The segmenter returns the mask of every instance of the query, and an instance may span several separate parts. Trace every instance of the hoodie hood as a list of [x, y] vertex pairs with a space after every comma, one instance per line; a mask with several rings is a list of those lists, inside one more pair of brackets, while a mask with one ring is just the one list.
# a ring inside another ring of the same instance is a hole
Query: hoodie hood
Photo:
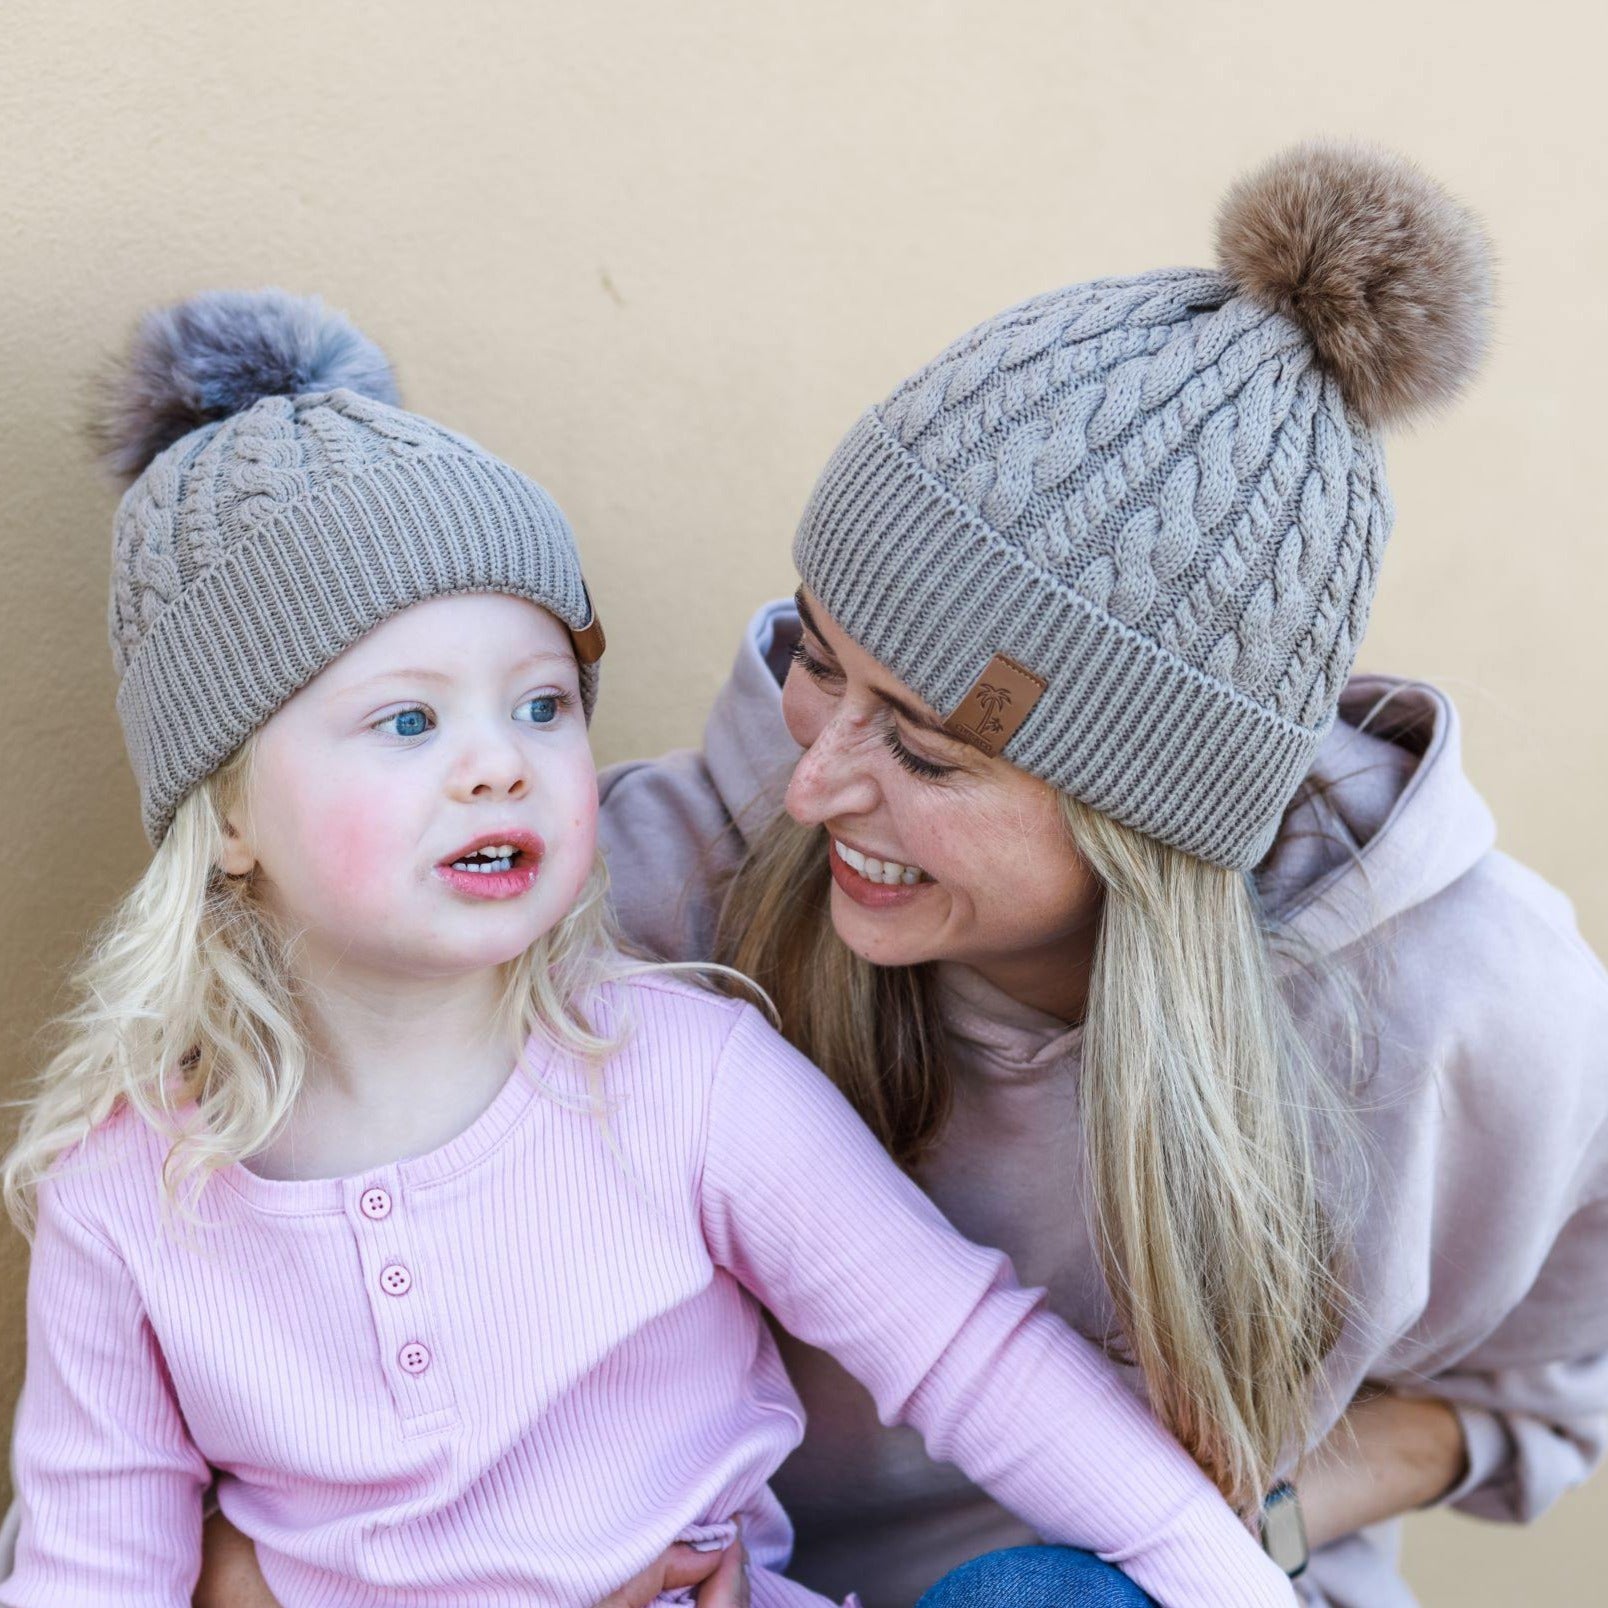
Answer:
[[1494, 847], [1497, 829], [1491, 812], [1462, 769], [1459, 717], [1449, 697], [1428, 683], [1374, 674], [1354, 675], [1341, 694], [1337, 718], [1255, 879], [1271, 920], [1323, 954], [1336, 952], [1414, 907], [1433, 898], [1466, 873]]
[[[1340, 698], [1337, 718], [1255, 879], [1270, 920], [1317, 954], [1335, 953], [1450, 886], [1495, 846], [1495, 819], [1462, 770], [1459, 718], [1449, 697], [1429, 683], [1373, 674], [1352, 676]], [[716, 699], [706, 729], [704, 754], [711, 779], [740, 835], [752, 833], [778, 808], [800, 751], [787, 733], [781, 711], [781, 687], [800, 628], [792, 600], [778, 600], [759, 609], [744, 634], [731, 675]]]

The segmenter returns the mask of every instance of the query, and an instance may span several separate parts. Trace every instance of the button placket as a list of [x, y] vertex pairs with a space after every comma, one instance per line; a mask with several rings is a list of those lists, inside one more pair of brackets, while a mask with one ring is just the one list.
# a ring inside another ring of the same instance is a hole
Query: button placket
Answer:
[[348, 1191], [347, 1214], [357, 1248], [359, 1267], [377, 1339], [377, 1359], [399, 1414], [410, 1426], [435, 1428], [435, 1419], [453, 1414], [455, 1403], [450, 1387], [434, 1305], [420, 1277], [417, 1252], [411, 1229], [411, 1205], [393, 1167], [354, 1180]]

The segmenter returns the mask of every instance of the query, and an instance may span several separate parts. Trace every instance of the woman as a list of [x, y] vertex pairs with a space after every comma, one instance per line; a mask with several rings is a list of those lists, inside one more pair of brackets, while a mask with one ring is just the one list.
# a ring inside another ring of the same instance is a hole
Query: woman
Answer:
[[[1486, 259], [1475, 226], [1422, 177], [1357, 150], [1307, 147], [1274, 164], [1230, 196], [1219, 233], [1226, 274], [1164, 273], [1058, 291], [981, 325], [852, 429], [818, 484], [799, 530], [800, 609], [764, 615], [711, 719], [704, 756], [623, 771], [609, 793], [610, 851], [627, 925], [668, 953], [719, 955], [771, 989], [789, 1035], [829, 1071], [962, 1231], [1003, 1248], [1069, 1321], [1130, 1357], [1155, 1407], [1233, 1498], [1249, 1508], [1292, 1468], [1318, 1551], [1302, 1584], [1311, 1602], [1378, 1608], [1411, 1602], [1379, 1522], [1438, 1499], [1487, 1517], [1527, 1519], [1585, 1474], [1602, 1449], [1608, 1398], [1608, 986], [1561, 896], [1493, 848], [1492, 819], [1459, 768], [1456, 713], [1434, 688], [1350, 674], [1391, 518], [1377, 428], [1455, 390], [1482, 346]], [[865, 1396], [818, 1355], [789, 1347], [810, 1428], [777, 1487], [799, 1530], [794, 1573], [825, 1593], [852, 1580], [873, 1608], [906, 1603], [961, 1558], [1032, 1538], [870, 1413]], [[710, 843], [737, 865], [681, 886]], [[1298, 1468], [1354, 1399], [1353, 1430]]]
[[[963, 1232], [1004, 1248], [1061, 1315], [1132, 1362], [1134, 1383], [1235, 1502], [1254, 1514], [1281, 1478], [1294, 1481], [1315, 1550], [1300, 1589], [1329, 1608], [1409, 1605], [1385, 1520], [1437, 1499], [1490, 1518], [1527, 1519], [1586, 1474], [1608, 1435], [1608, 986], [1560, 895], [1495, 849], [1492, 819], [1459, 768], [1456, 713], [1432, 687], [1351, 673], [1391, 519], [1378, 430], [1460, 387], [1483, 348], [1487, 267], [1475, 225], [1422, 176], [1364, 151], [1308, 146], [1234, 192], [1221, 219], [1222, 272], [1181, 270], [1071, 287], [1017, 307], [966, 335], [856, 424], [824, 472], [799, 529], [799, 604], [763, 612], [712, 715], [705, 749], [611, 775], [603, 818], [626, 931], [666, 956], [726, 959], [772, 990], [788, 1034], [827, 1069]], [[904, 1608], [967, 1557], [989, 1555], [936, 1587], [931, 1603], [1102, 1602], [1122, 1585], [1034, 1538], [874, 1415], [860, 1387], [791, 1342], [787, 1358], [810, 1415], [806, 1441], [777, 1484], [799, 1531], [794, 1574], [825, 1594], [859, 1589], [868, 1608]]]

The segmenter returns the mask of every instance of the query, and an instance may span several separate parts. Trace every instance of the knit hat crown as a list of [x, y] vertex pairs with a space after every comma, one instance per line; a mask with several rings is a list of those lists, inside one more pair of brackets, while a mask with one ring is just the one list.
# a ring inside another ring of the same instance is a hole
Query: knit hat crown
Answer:
[[1434, 183], [1403, 163], [1361, 147], [1315, 143], [1289, 152], [1233, 190], [1219, 219], [1220, 269], [1174, 269], [1080, 284], [1033, 299], [973, 328], [853, 426], [815, 487], [794, 546], [801, 577], [841, 627], [949, 719], [950, 730], [1129, 825], [1205, 859], [1244, 869], [1259, 861], [1330, 724], [1362, 638], [1393, 514], [1377, 427], [1449, 398], [1471, 375], [1485, 346], [1490, 260], [1480, 226]]
[[97, 431], [107, 463], [131, 481], [116, 513], [108, 632], [120, 683], [117, 702], [152, 843], [160, 843], [181, 800], [301, 687], [385, 617], [430, 596], [491, 590], [528, 598], [553, 612], [576, 636], [585, 711], [594, 704], [601, 643], [568, 522], [544, 489], [465, 438], [399, 407], [391, 368], [378, 348], [318, 301], [272, 291], [208, 294], [147, 315], [104, 396]]

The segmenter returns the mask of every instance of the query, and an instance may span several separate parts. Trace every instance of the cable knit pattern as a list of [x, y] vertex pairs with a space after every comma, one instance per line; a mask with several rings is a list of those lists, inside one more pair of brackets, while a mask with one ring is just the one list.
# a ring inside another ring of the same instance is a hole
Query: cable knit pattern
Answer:
[[1046, 1536], [1112, 1557], [1165, 1608], [1290, 1608], [1291, 1589], [1192, 1461], [1123, 1385], [1105, 1356], [1043, 1310], [1043, 1292], [1018, 1289], [1003, 1254], [965, 1242], [891, 1160], [827, 1079], [747, 1007], [653, 979], [606, 989], [594, 1014], [605, 1031], [629, 1020], [633, 1034], [604, 1072], [612, 1109], [606, 1126], [586, 1109], [586, 1075], [533, 1040], [504, 1089], [469, 1128], [441, 1148], [343, 1179], [272, 1181], [235, 1166], [207, 1185], [196, 1230], [162, 1219], [163, 1139], [124, 1110], [65, 1158], [43, 1188], [29, 1290], [29, 1361], [13, 1450], [22, 1517], [13, 1576], [0, 1587], [7, 1608], [186, 1608], [199, 1564], [203, 1488], [215, 1468], [222, 1511], [252, 1539], [274, 1597], [302, 1608], [588, 1608], [674, 1541], [719, 1542], [739, 1519], [754, 1568], [754, 1608], [828, 1608], [824, 1598], [785, 1579], [792, 1532], [767, 1482], [802, 1435], [801, 1411], [759, 1303], [804, 1341], [828, 1350], [872, 1391], [885, 1422], [916, 1425], [934, 1456], [953, 1462]]
[[[108, 633], [121, 682], [117, 704], [141, 791], [144, 823], [153, 844], [160, 841], [180, 800], [316, 672], [391, 612], [424, 598], [458, 591], [493, 590], [531, 598], [576, 630], [589, 623], [591, 608], [569, 526], [545, 490], [459, 435], [383, 402], [340, 389], [297, 396], [267, 396], [221, 422], [196, 429], [157, 457], [124, 494], [116, 519]], [[598, 683], [595, 665], [582, 667], [582, 698], [590, 714]]]
[[[1203, 857], [1243, 868], [1257, 862], [1328, 724], [1363, 633], [1391, 516], [1379, 447], [1295, 322], [1240, 293], [1222, 272], [1172, 270], [1081, 285], [1035, 298], [977, 327], [902, 385], [855, 427], [816, 487], [795, 550], [805, 581], [842, 625], [944, 714], [955, 708], [995, 652], [1004, 652], [1050, 683], [1048, 692], [1004, 751], [1010, 759], [1121, 819]], [[1075, 742], [1058, 719], [1085, 711]], [[1177, 820], [1180, 787], [1193, 803]]]

